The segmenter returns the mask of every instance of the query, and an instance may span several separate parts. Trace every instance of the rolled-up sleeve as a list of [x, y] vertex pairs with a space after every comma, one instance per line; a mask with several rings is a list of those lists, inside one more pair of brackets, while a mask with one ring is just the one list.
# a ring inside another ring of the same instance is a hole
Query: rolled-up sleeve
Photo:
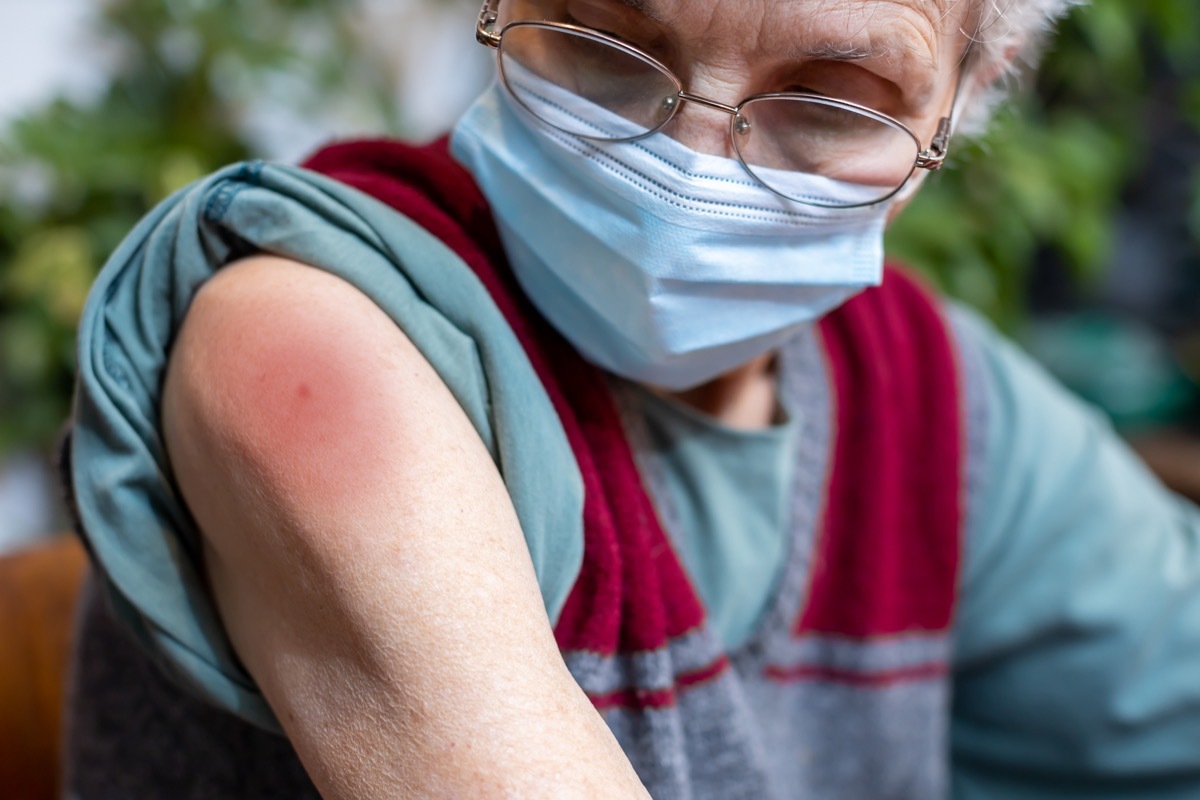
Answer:
[[954, 797], [963, 800], [982, 798], [1200, 798], [1200, 511], [1164, 488], [1097, 413], [1062, 389], [1028, 358], [968, 311], [952, 312], [964, 356], [967, 393], [980, 411], [967, 416], [976, 465], [968, 495], [968, 519], [958, 619], [951, 738]]

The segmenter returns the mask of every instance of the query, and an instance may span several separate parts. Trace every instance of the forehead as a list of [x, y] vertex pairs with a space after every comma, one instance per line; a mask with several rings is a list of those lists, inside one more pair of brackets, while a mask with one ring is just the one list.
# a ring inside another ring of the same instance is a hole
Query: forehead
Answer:
[[764, 56], [785, 56], [815, 54], [872, 57], [890, 54], [894, 58], [916, 59], [934, 67], [960, 55], [971, 6], [970, 0], [590, 0], [628, 9], [666, 25], [693, 43], [715, 48], [757, 52]]

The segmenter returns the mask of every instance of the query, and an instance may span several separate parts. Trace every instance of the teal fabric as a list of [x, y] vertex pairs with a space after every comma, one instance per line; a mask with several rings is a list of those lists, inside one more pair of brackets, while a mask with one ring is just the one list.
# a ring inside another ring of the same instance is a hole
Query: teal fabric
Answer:
[[728, 648], [738, 648], [754, 632], [772, 600], [786, 560], [791, 532], [790, 515], [795, 459], [795, 442], [801, 428], [797, 410], [787, 409], [787, 418], [766, 429], [750, 431], [731, 428], [677, 401], [634, 386], [631, 392], [632, 410], [644, 417], [650, 442], [660, 460], [666, 497], [659, 500], [670, 506], [662, 515], [696, 590], [706, 605], [710, 625]]
[[958, 623], [952, 724], [953, 796], [959, 800], [1046, 799], [1200, 798], [1200, 510], [1165, 490], [1121, 442], [1101, 416], [1064, 391], [1025, 356], [972, 314], [958, 309], [954, 320], [965, 350], [979, 354], [987, 419], [977, 504], [971, 511]]
[[549, 616], [556, 619], [582, 562], [582, 480], [559, 420], [519, 343], [480, 282], [461, 260], [427, 232], [382, 204], [342, 184], [302, 169], [254, 163], [232, 166], [175, 195], [144, 219], [107, 263], [92, 289], [80, 326], [78, 345], [79, 376], [72, 443], [72, 480], [79, 514], [92, 550], [102, 566], [117, 613], [166, 668], [207, 700], [252, 722], [278, 731], [277, 721], [249, 676], [238, 665], [200, 580], [198, 535], [175, 487], [159, 429], [158, 413], [163, 375], [172, 340], [197, 289], [218, 267], [256, 251], [277, 254], [318, 266], [350, 282], [374, 300], [403, 329], [443, 378], [480, 434], [507, 484], [531, 553]]

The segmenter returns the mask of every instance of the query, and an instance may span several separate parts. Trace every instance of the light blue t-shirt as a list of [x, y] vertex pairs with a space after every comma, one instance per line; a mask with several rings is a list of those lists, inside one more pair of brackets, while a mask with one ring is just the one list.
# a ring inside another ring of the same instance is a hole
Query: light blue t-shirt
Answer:
[[[951, 312], [964, 366], [964, 390], [981, 411], [969, 436], [976, 465], [969, 481], [964, 568], [956, 629], [951, 752], [955, 798], [1200, 798], [1200, 514], [1162, 488], [1103, 422], [969, 311]], [[244, 252], [268, 251], [320, 266], [348, 279], [402, 325], [464, 406], [509, 485], [552, 620], [576, 576], [582, 552], [582, 488], [566, 439], [517, 342], [472, 272], [440, 243], [378, 202], [329, 179], [302, 170], [256, 164], [226, 169], [175, 196], [143, 222], [105, 267], [88, 302], [80, 329], [80, 380], [74, 432], [74, 485], [84, 526], [124, 621], [160, 662], [209, 701], [260, 725], [276, 727], [269, 708], [232, 655], [198, 575], [195, 533], [176, 493], [158, 430], [157, 402], [170, 342], [197, 287], [213, 271]], [[679, 513], [677, 546], [721, 638], [735, 645], [751, 632], [775, 583], [788, 535], [785, 506], [795, 425], [805, 409], [788, 409], [790, 419], [763, 432], [733, 432], [678, 404], [641, 392], [639, 407], [666, 465], [666, 495]]]
[[799, 409], [785, 409], [782, 419], [759, 431], [731, 428], [682, 403], [639, 387], [631, 387], [626, 401], [629, 412], [644, 418], [648, 445], [654, 449], [665, 494], [658, 502], [669, 506], [659, 512], [707, 612], [707, 621], [729, 649], [735, 649], [750, 637], [769, 608], [787, 560], [792, 533], [791, 504], [797, 438], [801, 430]]

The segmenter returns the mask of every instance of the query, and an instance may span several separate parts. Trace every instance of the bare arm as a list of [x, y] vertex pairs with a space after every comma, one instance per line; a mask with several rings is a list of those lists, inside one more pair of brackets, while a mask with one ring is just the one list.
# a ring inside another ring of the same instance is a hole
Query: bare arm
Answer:
[[261, 256], [223, 269], [197, 296], [173, 352], [165, 388], [163, 424], [178, 483], [204, 535], [206, 566], [221, 615], [239, 656], [260, 685], [321, 793], [327, 798], [457, 797], [648, 797], [614, 739], [566, 669], [556, 647], [515, 512], [488, 452], [445, 385], [401, 331], [364, 295], [334, 276], [291, 262]]

